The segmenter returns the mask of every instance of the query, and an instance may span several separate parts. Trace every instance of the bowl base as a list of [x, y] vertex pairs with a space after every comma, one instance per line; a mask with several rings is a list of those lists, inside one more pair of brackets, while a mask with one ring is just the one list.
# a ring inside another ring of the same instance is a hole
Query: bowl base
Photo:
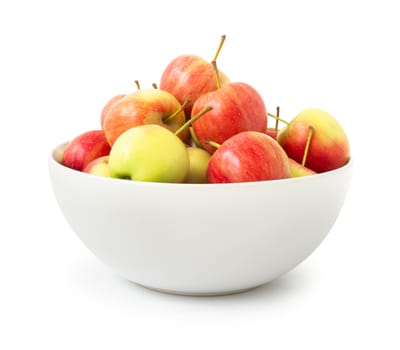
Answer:
[[244, 293], [257, 288], [260, 286], [256, 286], [248, 288], [234, 290], [230, 290], [217, 292], [190, 292], [162, 289], [153, 287], [134, 282], [136, 284], [147, 289], [158, 292], [162, 293], [167, 294], [182, 296], [206, 297], [221, 296], [231, 295], [235, 294]]

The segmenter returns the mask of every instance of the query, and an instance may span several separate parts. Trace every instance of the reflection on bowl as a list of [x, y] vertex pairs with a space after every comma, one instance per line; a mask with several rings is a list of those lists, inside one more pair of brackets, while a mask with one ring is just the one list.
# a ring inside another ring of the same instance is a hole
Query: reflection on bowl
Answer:
[[246, 183], [224, 184], [176, 184], [141, 182], [102, 177], [75, 171], [60, 164], [55, 158], [60, 144], [50, 155], [48, 160], [51, 183], [60, 208], [70, 226], [86, 247], [103, 262], [124, 278], [150, 288], [172, 293], [191, 295], [217, 295], [244, 291], [264, 284], [291, 270], [311, 254], [325, 238], [336, 221], [344, 202], [351, 179], [353, 160], [341, 168], [329, 172], [300, 178]]

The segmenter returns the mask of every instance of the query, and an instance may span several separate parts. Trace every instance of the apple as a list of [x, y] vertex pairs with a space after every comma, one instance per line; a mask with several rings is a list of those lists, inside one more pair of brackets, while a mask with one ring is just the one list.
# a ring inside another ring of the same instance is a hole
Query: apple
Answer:
[[202, 95], [197, 99], [193, 106], [192, 115], [196, 115], [205, 105], [210, 105], [213, 109], [200, 119], [193, 123], [192, 128], [198, 140], [202, 147], [211, 153], [216, 150], [206, 142], [211, 141], [221, 144], [234, 135], [243, 131], [256, 131], [265, 133], [267, 126], [266, 118], [267, 114], [266, 107], [262, 98], [255, 88], [244, 82], [233, 82], [227, 84], [216, 90]]
[[[214, 68], [211, 62], [204, 59], [196, 55], [190, 54], [184, 54], [173, 59], [165, 68], [161, 76], [159, 88], [169, 92], [175, 96], [181, 104], [187, 99], [191, 100], [184, 109], [186, 117], [188, 120], [191, 116], [191, 112], [194, 102], [203, 94], [218, 89]], [[220, 82], [222, 86], [230, 80], [223, 72], [219, 71]], [[215, 62], [225, 40], [225, 36], [223, 35], [217, 51], [213, 60]]]
[[206, 174], [209, 160], [211, 156], [209, 152], [201, 148], [191, 146], [186, 149], [189, 155], [189, 170], [188, 174], [186, 178], [186, 183], [207, 183], [207, 178]]
[[118, 94], [109, 99], [102, 109], [100, 119], [100, 124], [102, 128], [103, 126], [104, 120], [109, 111], [115, 103], [121, 99], [122, 98], [126, 96], [126, 94]]
[[[203, 94], [217, 89], [217, 85], [215, 77], [215, 73], [212, 64], [199, 56], [186, 54], [177, 57], [168, 64], [161, 76], [159, 87], [162, 90], [168, 91], [176, 97], [181, 104], [187, 97], [192, 101], [185, 108], [185, 115], [190, 118], [193, 103]], [[223, 85], [229, 81], [229, 79], [224, 73], [220, 71], [221, 84]]]
[[[104, 120], [103, 127], [104, 132], [109, 143], [112, 147], [118, 137], [125, 131], [133, 127], [148, 124], [157, 124], [166, 128], [172, 131], [176, 130], [185, 123], [186, 119], [180, 103], [170, 92], [157, 89], [151, 88], [149, 89], [141, 89], [127, 95], [116, 102], [110, 109]], [[189, 131], [185, 130], [180, 136], [183, 140], [189, 139]]]
[[294, 160], [290, 158], [289, 157], [289, 162], [290, 164], [292, 177], [299, 177], [316, 174], [316, 172], [306, 167]]
[[62, 164], [73, 169], [81, 171], [86, 167], [86, 165], [96, 158], [110, 154], [110, 146], [102, 130], [90, 130], [77, 136], [66, 145], [62, 157]]
[[83, 170], [83, 172], [95, 175], [107, 177], [110, 177], [109, 167], [108, 164], [109, 157], [108, 155], [106, 156], [102, 156], [97, 158], [93, 160], [89, 163], [86, 166]]
[[274, 128], [267, 128], [266, 133], [266, 134], [274, 139], [276, 139], [278, 134], [278, 130]]
[[59, 163], [62, 163], [63, 156], [66, 146], [67, 148], [68, 142], [67, 142], [56, 148], [53, 154], [54, 159]]
[[[337, 120], [326, 111], [316, 108], [310, 108], [302, 111], [284, 128], [278, 133], [277, 140], [286, 152], [289, 157], [318, 173], [336, 169], [346, 164], [350, 157], [350, 148], [348, 139], [344, 130]], [[306, 155], [307, 159], [303, 159]]]
[[109, 164], [110, 176], [116, 178], [128, 179], [140, 181], [180, 183], [184, 182], [189, 170], [189, 156], [185, 145], [180, 138], [172, 132], [161, 125], [153, 124], [146, 124], [129, 129], [123, 132], [116, 140], [111, 150], [109, 158]]
[[210, 158], [207, 171], [207, 179], [209, 183], [223, 183], [246, 182], [291, 178], [291, 170], [289, 160], [284, 150], [274, 139], [263, 132], [251, 131], [244, 131], [233, 136], [220, 145]]

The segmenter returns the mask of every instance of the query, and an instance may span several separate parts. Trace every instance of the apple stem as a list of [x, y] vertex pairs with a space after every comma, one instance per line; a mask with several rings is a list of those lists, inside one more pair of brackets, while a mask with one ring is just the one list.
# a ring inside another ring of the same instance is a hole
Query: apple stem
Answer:
[[312, 136], [313, 135], [314, 127], [310, 125], [308, 128], [308, 133], [305, 148], [302, 161], [301, 164], [303, 166], [305, 166], [306, 161]]
[[276, 114], [277, 118], [275, 122], [275, 131], [278, 131], [279, 117], [280, 112], [280, 108], [278, 105], [276, 108]]
[[210, 106], [205, 106], [199, 113], [190, 119], [185, 122], [180, 128], [175, 131], [175, 135], [177, 136], [184, 130], [188, 127], [190, 126], [201, 117], [206, 113], [212, 109], [212, 107]]
[[168, 122], [181, 112], [183, 111], [187, 104], [191, 102], [191, 99], [187, 98], [179, 108], [174, 112], [170, 115], [163, 119], [163, 122], [166, 123]]
[[218, 143], [214, 141], [205, 141], [205, 143], [209, 145], [218, 149], [221, 145]]
[[219, 73], [216, 61], [214, 61], [216, 60], [212, 61], [212, 64], [215, 72], [217, 87], [218, 89], [221, 88], [221, 82]]
[[222, 35], [221, 38], [218, 48], [214, 56], [213, 61], [216, 61], [218, 57], [224, 43], [226, 38], [226, 35]]
[[270, 113], [267, 113], [267, 115], [273, 118], [282, 122], [287, 125], [289, 124], [289, 122], [283, 119], [278, 116], [274, 115]]
[[136, 85], [138, 90], [140, 90], [141, 89], [140, 84], [138, 80], [136, 80], [134, 81]]
[[155, 89], [158, 89], [158, 87], [156, 83], [152, 83], [152, 87]]
[[190, 134], [192, 139], [194, 143], [197, 147], [202, 147], [200, 142], [197, 137], [197, 136], [194, 131], [193, 127], [190, 126], [189, 129]]

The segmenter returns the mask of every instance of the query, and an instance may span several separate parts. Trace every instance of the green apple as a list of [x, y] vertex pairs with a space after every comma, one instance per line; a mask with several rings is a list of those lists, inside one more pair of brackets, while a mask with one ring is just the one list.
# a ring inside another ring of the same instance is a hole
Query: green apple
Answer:
[[189, 172], [185, 182], [190, 183], [206, 183], [207, 181], [206, 173], [208, 165], [209, 160], [211, 156], [209, 152], [201, 148], [195, 147], [188, 147], [187, 150], [189, 157], [190, 161]]
[[122, 133], [116, 140], [112, 147], [109, 157], [109, 168], [111, 177], [130, 179], [138, 181], [181, 183], [184, 182], [189, 170], [189, 156], [185, 145], [179, 137], [169, 130], [162, 126], [154, 124], [146, 124], [129, 129]]

